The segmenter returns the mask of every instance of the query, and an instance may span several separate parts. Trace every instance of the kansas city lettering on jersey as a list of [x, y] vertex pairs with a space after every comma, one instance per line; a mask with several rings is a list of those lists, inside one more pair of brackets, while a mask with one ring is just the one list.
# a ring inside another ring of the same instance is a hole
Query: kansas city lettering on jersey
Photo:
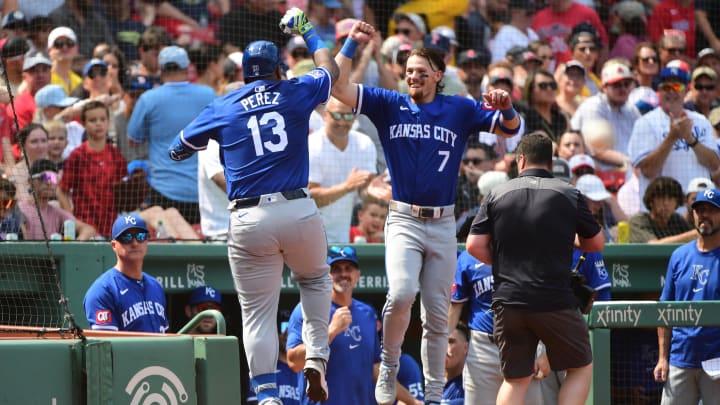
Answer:
[[246, 111], [267, 105], [277, 105], [280, 103], [278, 101], [280, 94], [279, 92], [258, 92], [251, 95], [240, 100], [240, 103]]
[[390, 139], [402, 138], [425, 139], [435, 139], [435, 140], [447, 143], [454, 147], [455, 140], [457, 139], [458, 135], [446, 128], [438, 126], [434, 126], [427, 124], [396, 124], [390, 126], [389, 130], [390, 134]]
[[493, 276], [491, 275], [476, 281], [473, 285], [473, 290], [476, 298], [487, 292], [491, 291], [493, 286]]
[[123, 327], [127, 327], [130, 323], [143, 316], [156, 314], [164, 318], [165, 316], [162, 304], [152, 301], [140, 301], [127, 308], [121, 315]]

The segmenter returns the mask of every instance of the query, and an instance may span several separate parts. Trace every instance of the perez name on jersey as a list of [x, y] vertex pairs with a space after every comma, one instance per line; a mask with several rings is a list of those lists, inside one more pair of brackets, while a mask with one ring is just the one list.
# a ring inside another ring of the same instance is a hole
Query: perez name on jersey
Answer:
[[240, 100], [240, 103], [246, 111], [267, 105], [279, 105], [280, 92], [267, 92], [263, 91], [266, 86], [260, 86], [255, 89], [255, 93], [251, 95]]

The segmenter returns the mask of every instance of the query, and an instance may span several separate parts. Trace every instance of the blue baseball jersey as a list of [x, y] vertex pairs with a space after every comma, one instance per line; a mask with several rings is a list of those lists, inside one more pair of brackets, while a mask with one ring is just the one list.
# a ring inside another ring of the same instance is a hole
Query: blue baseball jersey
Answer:
[[[301, 397], [300, 387], [298, 385], [300, 373], [294, 371], [289, 367], [287, 363], [277, 360], [276, 380], [278, 392], [278, 395], [284, 405], [300, 405]], [[256, 394], [251, 387], [248, 387], [248, 402], [257, 402]]]
[[229, 200], [307, 187], [309, 167], [308, 139], [310, 114], [317, 105], [325, 102], [330, 98], [331, 76], [325, 68], [317, 68], [307, 74], [290, 80], [274, 81], [255, 81], [212, 102], [186, 127], [177, 135], [181, 143], [194, 151], [205, 149], [209, 139], [213, 139], [220, 144], [220, 159], [225, 169], [228, 196]]
[[[588, 284], [595, 289], [598, 293], [596, 301], [609, 301], [611, 298], [610, 290], [612, 284], [610, 276], [605, 266], [603, 257], [601, 252], [587, 252], [585, 256], [585, 260], [578, 270], [581, 274], [585, 276]], [[574, 270], [583, 251], [575, 249], [573, 255], [573, 261], [572, 268]]]
[[461, 374], [446, 382], [443, 392], [442, 396], [441, 405], [462, 405], [464, 402], [464, 397], [463, 378], [462, 374]]
[[[664, 286], [659, 301], [692, 301], [715, 300], [720, 299], [720, 248], [707, 252], [698, 250], [696, 241], [692, 241], [675, 249], [669, 260]], [[670, 356], [670, 365], [685, 368], [699, 368], [703, 360], [720, 356], [720, 328], [710, 327], [672, 327], [672, 334]]]
[[493, 313], [491, 309], [493, 283], [492, 266], [484, 263], [475, 258], [466, 251], [463, 251], [458, 257], [454, 283], [451, 296], [451, 301], [455, 303], [460, 303], [469, 302], [470, 306], [468, 327], [471, 329], [491, 334], [493, 333]]
[[397, 376], [397, 381], [408, 390], [411, 395], [417, 400], [424, 402], [423, 377], [422, 371], [416, 360], [410, 355], [406, 353], [401, 354], [399, 363], [400, 365]]
[[377, 128], [387, 162], [391, 180], [393, 199], [407, 203], [428, 206], [443, 206], [454, 204], [459, 167], [468, 137], [482, 131], [493, 132], [499, 122], [500, 112], [489, 106], [464, 97], [437, 95], [431, 103], [415, 105], [407, 94], [359, 85], [357, 110], [369, 117]]
[[86, 293], [83, 302], [86, 315], [90, 327], [95, 330], [127, 331], [165, 333], [169, 326], [166, 311], [166, 297], [162, 286], [156, 279], [144, 273], [141, 280], [133, 279], [125, 275], [115, 268], [111, 268], [96, 279]]
[[[329, 389], [329, 397], [322, 405], [375, 404], [373, 373], [374, 364], [380, 362], [380, 345], [378, 335], [376, 331], [377, 321], [377, 316], [374, 308], [367, 304], [353, 299], [350, 308], [352, 323], [341, 333], [336, 336], [330, 345], [330, 357], [328, 361], [326, 372], [326, 378]], [[288, 350], [302, 343], [302, 325], [303, 321], [301, 306], [298, 304], [293, 311], [289, 321], [287, 343]], [[302, 404], [310, 404], [314, 402], [305, 397], [304, 379], [300, 375], [298, 384], [303, 395]], [[339, 306], [332, 302], [329, 321]]]

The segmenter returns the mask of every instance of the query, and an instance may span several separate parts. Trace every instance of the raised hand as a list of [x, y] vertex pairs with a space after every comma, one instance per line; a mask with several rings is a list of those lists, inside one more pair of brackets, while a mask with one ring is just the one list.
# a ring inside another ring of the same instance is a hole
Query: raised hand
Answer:
[[303, 35], [310, 30], [313, 29], [313, 24], [309, 22], [305, 13], [301, 9], [294, 7], [286, 11], [279, 24], [280, 27], [283, 32], [289, 35], [298, 34]]
[[499, 89], [495, 89], [491, 91], [482, 95], [488, 105], [498, 110], [504, 110], [508, 109], [512, 107], [512, 100], [510, 95], [505, 90]]
[[362, 21], [357, 21], [353, 26], [348, 36], [359, 43], [366, 43], [370, 41], [375, 31], [374, 27], [367, 23]]

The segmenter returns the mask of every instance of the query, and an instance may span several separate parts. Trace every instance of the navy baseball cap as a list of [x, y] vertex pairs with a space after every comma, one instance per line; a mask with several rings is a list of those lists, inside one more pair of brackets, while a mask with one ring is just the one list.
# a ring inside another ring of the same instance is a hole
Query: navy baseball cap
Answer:
[[359, 263], [357, 255], [355, 248], [348, 246], [334, 246], [328, 249], [328, 254], [327, 263], [331, 265], [336, 262], [341, 261], [349, 261], [353, 263], [356, 267], [359, 267]]
[[191, 291], [189, 296], [188, 303], [190, 305], [197, 305], [206, 302], [212, 302], [218, 305], [222, 305], [221, 297], [221, 293], [213, 287], [208, 285], [197, 287]]
[[698, 193], [696, 198], [692, 205], [692, 208], [695, 208], [696, 205], [702, 203], [708, 203], [720, 209], [720, 190], [713, 188], [709, 188]]
[[139, 229], [146, 232], [149, 232], [148, 228], [145, 221], [137, 214], [128, 214], [126, 215], [122, 215], [116, 219], [112, 227], [112, 231], [111, 233], [112, 239], [116, 239], [122, 234], [127, 231], [131, 229]]
[[86, 77], [92, 68], [96, 66], [100, 66], [104, 68], [105, 71], [107, 71], [108, 67], [107, 63], [101, 59], [97, 58], [94, 58], [87, 62], [83, 69], [82, 76], [82, 77]]
[[423, 45], [425, 48], [434, 49], [439, 51], [443, 53], [450, 53], [451, 44], [450, 39], [436, 32], [437, 33], [426, 34], [423, 40]]

